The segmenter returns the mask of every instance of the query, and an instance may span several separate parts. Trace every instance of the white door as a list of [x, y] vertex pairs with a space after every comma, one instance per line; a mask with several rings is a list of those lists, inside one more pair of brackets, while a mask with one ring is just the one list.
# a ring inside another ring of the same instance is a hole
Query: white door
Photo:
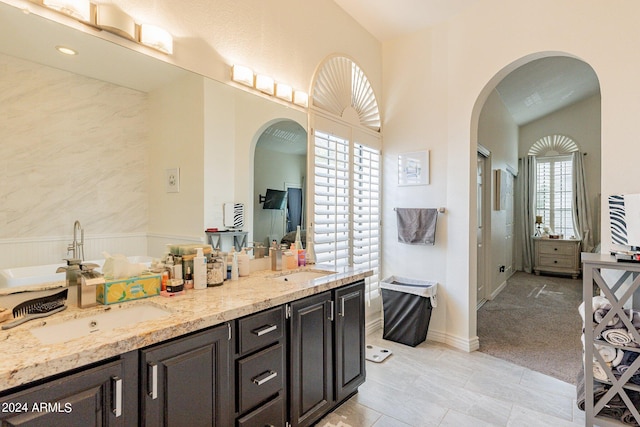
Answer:
[[485, 265], [486, 261], [485, 244], [485, 208], [484, 203], [486, 199], [485, 196], [486, 187], [491, 182], [486, 177], [485, 171], [486, 167], [486, 157], [479, 153], [477, 155], [477, 304], [479, 308], [486, 299], [486, 274]]

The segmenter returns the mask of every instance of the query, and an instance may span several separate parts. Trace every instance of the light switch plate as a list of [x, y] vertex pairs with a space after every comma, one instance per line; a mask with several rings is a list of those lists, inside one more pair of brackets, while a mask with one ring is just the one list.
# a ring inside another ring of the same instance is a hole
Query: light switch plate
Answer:
[[180, 189], [180, 168], [171, 168], [166, 170], [165, 179], [166, 188], [166, 192], [170, 193], [173, 192], [177, 193]]

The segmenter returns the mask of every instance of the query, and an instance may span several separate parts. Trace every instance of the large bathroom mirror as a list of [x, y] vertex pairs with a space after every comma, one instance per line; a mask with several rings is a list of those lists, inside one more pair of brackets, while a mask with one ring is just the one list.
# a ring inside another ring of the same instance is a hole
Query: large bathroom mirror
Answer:
[[[224, 228], [223, 207], [226, 202], [242, 203], [246, 206], [244, 231], [249, 231], [249, 242], [254, 241], [254, 151], [257, 135], [271, 124], [280, 121], [295, 123], [304, 131], [307, 125], [306, 110], [187, 71], [136, 49], [126, 47], [34, 14], [25, 14], [19, 8], [0, 2], [0, 169], [4, 179], [0, 187], [0, 269], [64, 263], [72, 238], [76, 219], [83, 225], [85, 260], [102, 259], [104, 252], [161, 257], [167, 244], [205, 242], [204, 229], [212, 227]], [[65, 56], [56, 51], [56, 45], [77, 49], [78, 55]]]

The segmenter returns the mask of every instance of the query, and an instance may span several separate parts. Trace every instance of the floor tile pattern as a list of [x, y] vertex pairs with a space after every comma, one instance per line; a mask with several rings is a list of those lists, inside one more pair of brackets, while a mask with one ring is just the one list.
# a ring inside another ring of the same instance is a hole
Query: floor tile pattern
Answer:
[[441, 344], [428, 341], [414, 348], [382, 339], [380, 331], [367, 337], [367, 343], [387, 348], [394, 352], [384, 363], [367, 362], [367, 381], [360, 388], [358, 393], [317, 424], [322, 427], [403, 427], [452, 426], [458, 427], [509, 426], [535, 427], [540, 426], [584, 426], [584, 413], [577, 408], [575, 386], [556, 379], [480, 352], [467, 353]]

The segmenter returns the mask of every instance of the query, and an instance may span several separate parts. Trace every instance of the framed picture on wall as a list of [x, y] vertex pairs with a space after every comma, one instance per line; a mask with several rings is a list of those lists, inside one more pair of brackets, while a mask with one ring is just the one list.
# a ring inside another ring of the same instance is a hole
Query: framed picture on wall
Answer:
[[423, 151], [405, 153], [398, 156], [398, 186], [427, 185], [429, 184], [429, 150]]

